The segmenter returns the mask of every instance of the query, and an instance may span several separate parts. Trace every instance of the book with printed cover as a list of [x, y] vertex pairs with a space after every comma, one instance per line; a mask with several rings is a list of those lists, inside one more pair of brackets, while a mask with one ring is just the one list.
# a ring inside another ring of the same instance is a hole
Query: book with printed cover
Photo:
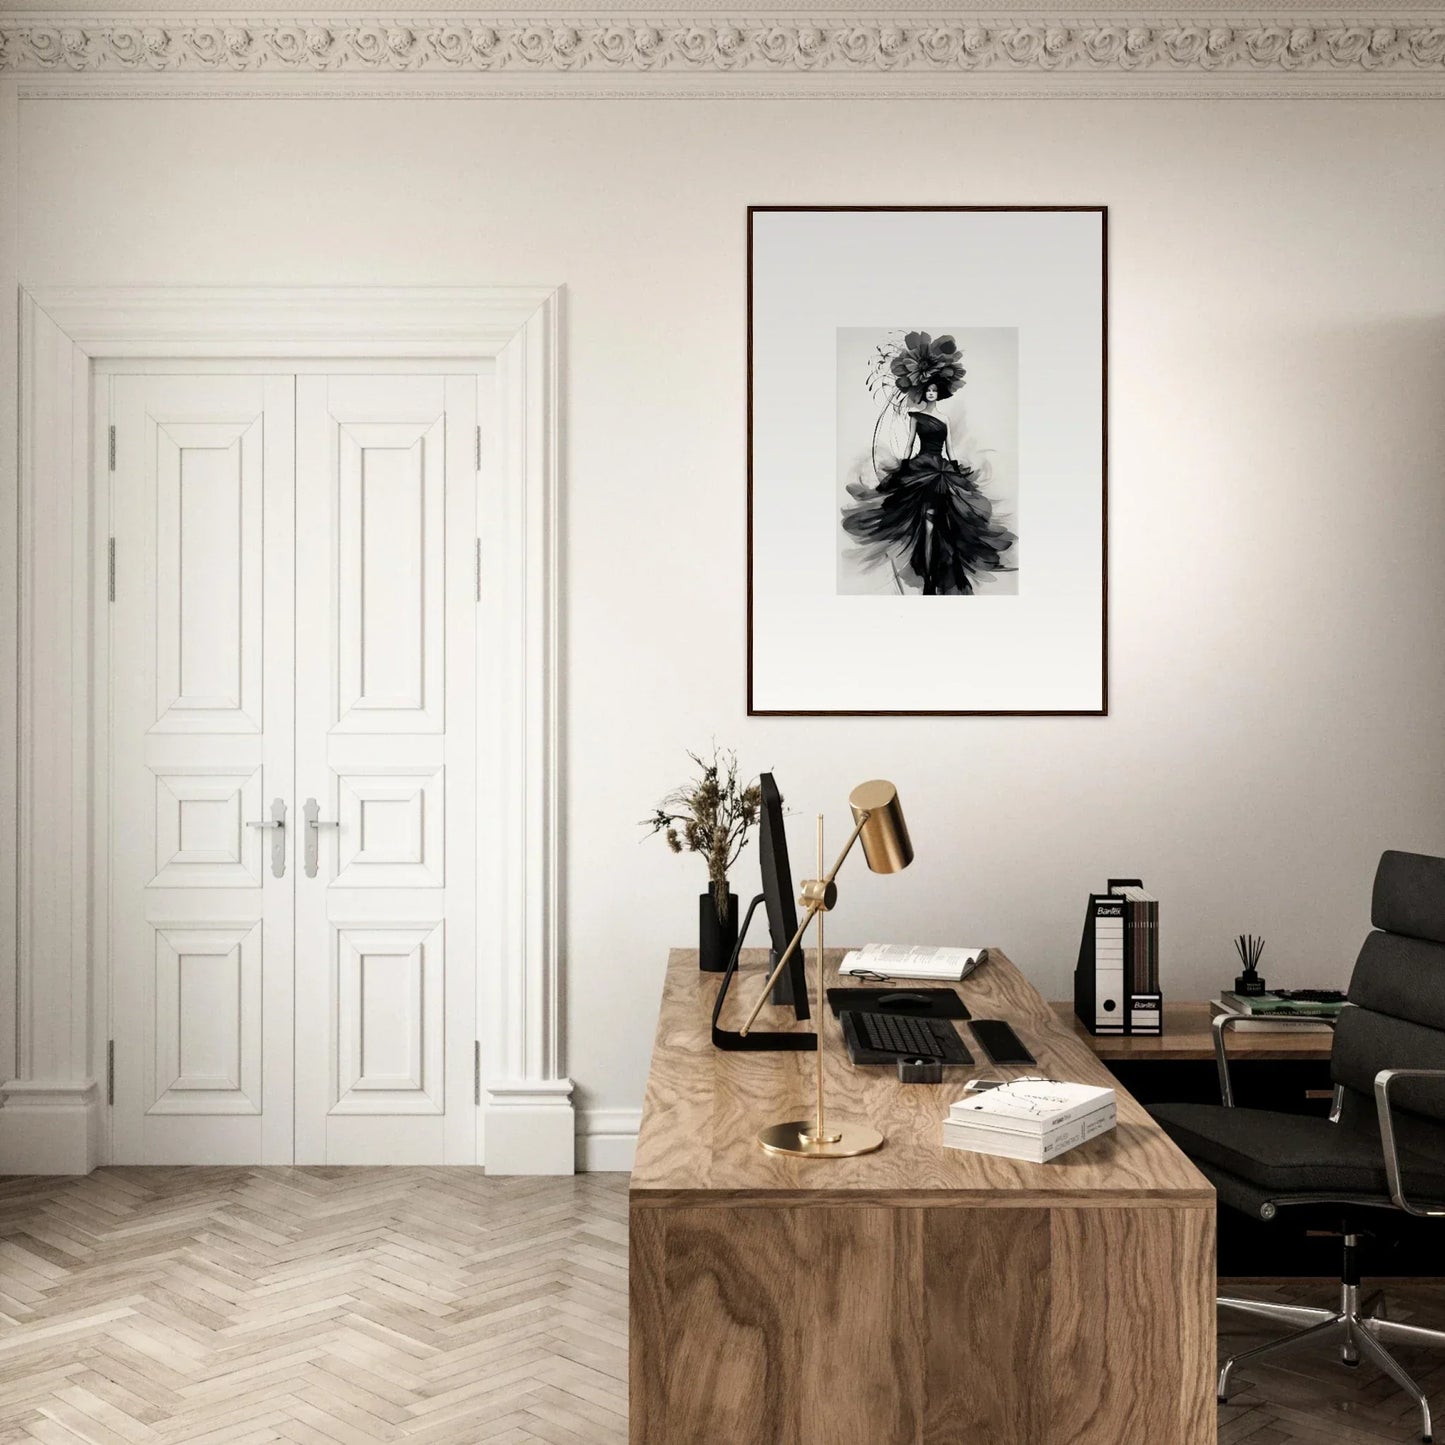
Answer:
[[948, 1147], [1042, 1163], [1048, 1161], [1115, 1127], [1117, 1098], [1110, 1088], [1041, 1080], [1018, 1080], [996, 1089], [973, 1093], [953, 1104], [943, 1124], [943, 1143]]

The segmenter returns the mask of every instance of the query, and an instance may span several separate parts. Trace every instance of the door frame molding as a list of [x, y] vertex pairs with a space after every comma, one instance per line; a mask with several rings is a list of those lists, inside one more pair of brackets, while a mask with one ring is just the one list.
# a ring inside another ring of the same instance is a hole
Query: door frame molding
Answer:
[[477, 1153], [492, 1173], [566, 1173], [574, 1169], [576, 1121], [563, 1057], [559, 818], [560, 287], [436, 288], [21, 288], [19, 298], [19, 447], [14, 496], [0, 497], [0, 510], [18, 516], [18, 937], [12, 978], [0, 978], [0, 1000], [15, 989], [15, 1062], [0, 1090], [0, 1172], [85, 1173], [103, 1160], [102, 1112], [108, 1015], [104, 891], [97, 888], [95, 821], [104, 814], [105, 626], [108, 525], [103, 487], [90, 484], [105, 471], [104, 426], [92, 415], [93, 363], [118, 359], [492, 359], [498, 371], [491, 425], [495, 527], [483, 541], [484, 582], [492, 604], [479, 612], [479, 797], [479, 879], [477, 1026], [482, 1063]]

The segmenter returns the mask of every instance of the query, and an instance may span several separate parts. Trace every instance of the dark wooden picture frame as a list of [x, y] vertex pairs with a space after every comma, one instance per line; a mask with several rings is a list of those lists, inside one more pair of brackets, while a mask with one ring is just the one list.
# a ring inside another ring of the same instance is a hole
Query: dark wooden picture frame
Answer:
[[[746, 337], [747, 341], [746, 404], [747, 444], [746, 562], [747, 610], [747, 712], [749, 716], [841, 716], [864, 717], [905, 716], [1041, 716], [1102, 717], [1108, 715], [1109, 613], [1108, 499], [1108, 211], [1107, 205], [989, 205], [985, 206], [947, 205], [891, 206], [876, 205], [756, 205], [747, 207]], [[778, 213], [969, 213], [1096, 214], [1100, 219], [1100, 368], [1099, 547], [1100, 551], [1099, 688], [1098, 707], [1022, 708], [827, 708], [759, 707], [755, 695], [755, 576], [754, 533], [756, 522], [755, 472], [756, 452], [755, 425], [755, 217]]]

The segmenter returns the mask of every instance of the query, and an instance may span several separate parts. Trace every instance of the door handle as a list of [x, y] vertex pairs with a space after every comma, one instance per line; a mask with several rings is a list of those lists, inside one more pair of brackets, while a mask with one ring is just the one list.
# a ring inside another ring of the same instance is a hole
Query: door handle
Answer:
[[316, 878], [318, 870], [320, 829], [325, 828], [339, 828], [339, 822], [334, 820], [320, 820], [320, 805], [314, 797], [306, 800], [303, 809], [306, 821], [305, 852], [305, 872], [307, 877]]
[[284, 876], [286, 867], [286, 825], [285, 820], [287, 809], [284, 800], [278, 797], [274, 799], [271, 808], [272, 816], [270, 820], [256, 821], [248, 821], [246, 827], [251, 828], [275, 830], [271, 843], [271, 856], [272, 870], [275, 877], [280, 878]]

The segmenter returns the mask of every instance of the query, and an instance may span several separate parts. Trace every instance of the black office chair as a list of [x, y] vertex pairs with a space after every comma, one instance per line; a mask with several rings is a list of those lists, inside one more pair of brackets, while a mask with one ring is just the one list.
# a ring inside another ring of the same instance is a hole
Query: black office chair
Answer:
[[1361, 950], [1332, 1042], [1333, 1108], [1329, 1119], [1234, 1107], [1225, 1046], [1231, 1020], [1215, 1019], [1215, 1039], [1223, 1105], [1161, 1104], [1150, 1111], [1215, 1186], [1220, 1203], [1267, 1222], [1283, 1211], [1337, 1228], [1345, 1240], [1338, 1311], [1220, 1297], [1217, 1303], [1302, 1328], [1228, 1359], [1220, 1370], [1217, 1395], [1224, 1402], [1232, 1371], [1239, 1365], [1308, 1343], [1338, 1342], [1343, 1364], [1369, 1360], [1418, 1401], [1424, 1441], [1432, 1439], [1428, 1398], [1386, 1349], [1385, 1343], [1445, 1346], [1445, 1332], [1390, 1321], [1378, 1293], [1360, 1302], [1359, 1236], [1386, 1228], [1400, 1214], [1445, 1217], [1445, 859], [1391, 851], [1383, 854], [1374, 883], [1371, 932]]

